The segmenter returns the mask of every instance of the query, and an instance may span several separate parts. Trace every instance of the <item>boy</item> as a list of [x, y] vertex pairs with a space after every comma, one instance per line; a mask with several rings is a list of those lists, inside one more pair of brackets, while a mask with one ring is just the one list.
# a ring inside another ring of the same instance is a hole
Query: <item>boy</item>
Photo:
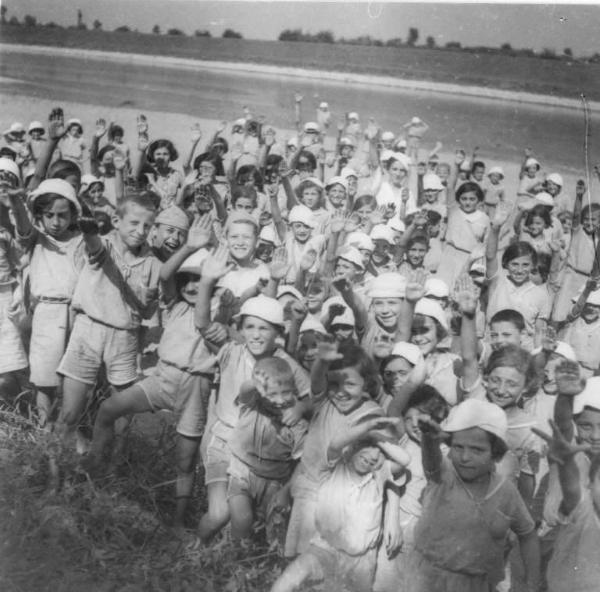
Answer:
[[523, 316], [519, 312], [512, 309], [503, 309], [494, 314], [490, 320], [489, 333], [489, 342], [492, 350], [497, 350], [501, 347], [510, 344], [522, 347], [521, 341], [525, 333], [525, 322]]
[[137, 377], [138, 330], [142, 320], [152, 316], [157, 304], [160, 263], [152, 254], [146, 240], [154, 222], [155, 212], [153, 203], [147, 196], [133, 195], [125, 197], [112, 220], [115, 230], [102, 240], [97, 233], [97, 225], [94, 218], [80, 218], [80, 226], [86, 245], [88, 259], [82, 270], [73, 296], [72, 305], [77, 314], [67, 348], [56, 372], [64, 376], [63, 403], [60, 426], [64, 443], [75, 431], [79, 420], [85, 408], [88, 389], [95, 383], [101, 364], [105, 365], [109, 383], [118, 390], [126, 389]]
[[152, 242], [152, 250], [155, 257], [164, 262], [172, 256], [185, 242], [190, 226], [190, 218], [182, 209], [176, 206], [170, 206], [158, 214], [155, 221], [155, 230]]

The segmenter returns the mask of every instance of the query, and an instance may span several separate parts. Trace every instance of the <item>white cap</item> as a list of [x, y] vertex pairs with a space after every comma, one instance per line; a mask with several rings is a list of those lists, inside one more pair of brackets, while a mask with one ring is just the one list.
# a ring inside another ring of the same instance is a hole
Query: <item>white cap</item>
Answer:
[[357, 248], [352, 246], [345, 246], [338, 252], [337, 257], [338, 259], [342, 259], [351, 263], [358, 267], [360, 270], [364, 271], [365, 267], [363, 263], [362, 256]]
[[320, 131], [320, 127], [318, 123], [316, 122], [309, 122], [305, 123], [304, 128], [303, 128], [305, 133], [319, 133]]
[[35, 130], [40, 130], [45, 131], [44, 125], [39, 121], [33, 121], [29, 124], [28, 131], [29, 133]]
[[536, 159], [532, 157], [529, 157], [525, 162], [525, 168], [528, 168], [532, 166], [536, 166], [540, 170], [541, 166], [540, 162]]
[[19, 122], [16, 122], [12, 123], [9, 129], [5, 131], [5, 134], [16, 133], [24, 133], [25, 131], [23, 124]]
[[449, 432], [455, 432], [477, 427], [495, 435], [506, 444], [508, 427], [506, 415], [502, 408], [490, 402], [476, 399], [468, 399], [450, 409], [448, 416], [441, 426], [444, 431]]
[[548, 193], [543, 191], [538, 193], [534, 196], [535, 201], [539, 203], [540, 204], [550, 206], [554, 206], [554, 198]]
[[337, 184], [341, 185], [344, 188], [347, 192], [348, 186], [346, 179], [342, 176], [334, 176], [326, 183], [325, 188], [327, 190], [333, 186]]
[[285, 284], [278, 286], [276, 299], [278, 299], [284, 295], [293, 295], [296, 299], [301, 300], [304, 298], [301, 292], [291, 284]]
[[425, 297], [430, 296], [437, 298], [445, 298], [449, 297], [450, 291], [448, 285], [442, 280], [438, 278], [433, 277], [428, 279], [427, 279], [424, 286], [425, 290]]
[[385, 272], [373, 278], [369, 284], [367, 293], [370, 298], [405, 298], [406, 278], [397, 272]]
[[356, 143], [355, 140], [347, 136], [341, 138], [339, 142], [340, 146], [350, 146], [355, 147]]
[[421, 314], [433, 318], [447, 331], [449, 328], [446, 314], [439, 303], [437, 301], [427, 298], [421, 298], [416, 304], [414, 311], [414, 314]]
[[319, 109], [324, 110], [330, 109], [329, 108], [329, 106], [327, 102], [321, 102], [319, 105]]
[[353, 312], [350, 308], [346, 306], [342, 314], [335, 316], [331, 321], [330, 325], [344, 325], [355, 326], [355, 317]]
[[344, 167], [341, 171], [341, 172], [340, 176], [345, 179], [352, 176], [357, 178], [357, 180], [359, 176], [357, 172], [351, 167]]
[[505, 177], [503, 169], [499, 166], [493, 166], [495, 167], [491, 167], [487, 175], [488, 177], [493, 174], [495, 174], [499, 175], [502, 180]]
[[77, 125], [83, 129], [82, 123], [80, 119], [76, 118], [72, 118], [68, 120], [65, 127], [68, 129], [72, 126], [75, 125]]
[[[569, 361], [578, 362], [578, 360], [575, 352], [571, 345], [563, 341], [557, 341], [556, 346], [552, 353], [557, 354]], [[540, 347], [534, 348], [531, 352], [532, 356], [541, 353], [542, 349], [540, 345]]]
[[405, 139], [401, 139], [397, 141], [394, 147], [395, 150], [406, 149], [407, 147], [407, 142]]
[[395, 216], [391, 218], [390, 218], [386, 224], [386, 225], [394, 231], [399, 232], [405, 232], [406, 229], [405, 224], [399, 217]]
[[286, 146], [293, 146], [297, 148], [299, 143], [299, 141], [297, 136], [293, 136], [289, 138], [286, 143]]
[[259, 235], [259, 239], [263, 241], [268, 242], [275, 244], [278, 244], [279, 241], [274, 227], [271, 223], [262, 228]]
[[406, 171], [408, 171], [410, 167], [410, 158], [403, 153], [399, 152], [394, 152], [392, 156], [392, 157], [402, 165]]
[[563, 179], [561, 175], [557, 173], [551, 173], [546, 177], [546, 181], [549, 181], [559, 186], [559, 187], [563, 187], [564, 181], [563, 183]]
[[573, 414], [576, 415], [582, 412], [585, 407], [590, 407], [600, 412], [600, 377], [594, 377], [587, 378], [584, 390], [573, 398]]
[[352, 119], [359, 120], [359, 116], [357, 112], [350, 112], [348, 115], [348, 120], [354, 120]]
[[324, 326], [312, 316], [307, 316], [303, 321], [299, 328], [299, 333], [310, 331], [314, 331], [322, 335], [327, 336], [328, 334]]
[[418, 117], [416, 116], [411, 119], [411, 123], [414, 125], [417, 125], [421, 123], [421, 119]]
[[395, 243], [394, 242], [394, 233], [392, 229], [385, 224], [377, 224], [371, 229], [370, 236], [373, 241], [378, 240], [384, 240], [391, 244]]
[[5, 171], [11, 173], [15, 176], [17, 180], [21, 179], [20, 169], [16, 162], [9, 158], [5, 157], [0, 157], [0, 170]]
[[311, 176], [305, 178], [301, 181], [299, 185], [309, 184], [309, 183], [314, 185], [320, 188], [320, 189], [324, 189], [325, 187], [323, 183], [318, 177]]
[[295, 206], [290, 210], [288, 218], [288, 223], [291, 224], [297, 222], [301, 223], [311, 228], [316, 228], [316, 222], [314, 216], [312, 212], [307, 206], [301, 204]]
[[202, 266], [204, 262], [210, 255], [210, 250], [202, 248], [198, 250], [187, 257], [177, 270], [178, 273], [184, 273], [184, 272], [196, 274], [201, 275], [202, 271]]
[[438, 175], [432, 173], [428, 173], [423, 176], [423, 190], [433, 190], [440, 191], [444, 189], [442, 182]]
[[261, 294], [244, 302], [239, 313], [239, 317], [248, 316], [252, 316], [263, 320], [273, 325], [284, 328], [284, 317], [282, 305], [276, 299], [265, 296]]
[[104, 186], [104, 182], [95, 176], [91, 174], [84, 174], [81, 178], [80, 192], [83, 191], [93, 184], [100, 183]]
[[391, 356], [398, 356], [405, 359], [414, 366], [418, 365], [424, 361], [423, 355], [419, 347], [411, 343], [405, 342], [397, 342], [394, 346], [391, 352]]
[[374, 249], [374, 245], [372, 240], [370, 236], [363, 232], [359, 231], [354, 231], [347, 234], [345, 238], [345, 244], [350, 246], [355, 247], [360, 250], [367, 250], [372, 252]]
[[233, 122], [233, 127], [237, 126], [244, 127], [245, 127], [247, 120], [244, 118], [239, 118]]
[[385, 149], [384, 151], [383, 149], [380, 155], [380, 161], [385, 163], [386, 162], [395, 156], [395, 155], [394, 151]]
[[67, 182], [61, 179], [46, 179], [30, 194], [30, 201], [31, 206], [39, 196], [52, 193], [59, 195], [63, 197], [73, 204], [74, 204], [79, 215], [81, 215], [82, 211], [81, 206], [76, 196], [74, 188]]
[[389, 131], [384, 131], [381, 135], [381, 140], [387, 142], [393, 142], [395, 138], [395, 136], [393, 132]]

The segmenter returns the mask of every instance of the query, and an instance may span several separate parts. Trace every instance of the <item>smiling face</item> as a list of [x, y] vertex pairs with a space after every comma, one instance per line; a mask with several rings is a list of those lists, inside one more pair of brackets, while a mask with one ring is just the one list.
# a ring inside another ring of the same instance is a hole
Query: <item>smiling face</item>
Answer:
[[284, 410], [293, 407], [296, 403], [296, 388], [293, 380], [277, 381], [267, 379], [261, 394], [263, 401], [270, 410], [276, 414], [280, 414]]
[[359, 223], [362, 225], [366, 224], [369, 220], [369, 216], [370, 217], [374, 210], [374, 205], [364, 205], [353, 212], [358, 215], [359, 219]]
[[93, 183], [89, 188], [87, 192], [93, 203], [98, 203], [103, 194], [103, 186], [99, 183]]
[[499, 367], [492, 370], [486, 379], [487, 395], [490, 401], [502, 408], [506, 408], [515, 405], [523, 395], [526, 389], [526, 379], [524, 375], [514, 367]]
[[180, 289], [180, 295], [183, 300], [187, 303], [193, 306], [195, 305], [198, 297], [198, 287], [200, 280], [200, 276], [196, 274], [186, 273], [186, 280], [183, 284]]
[[436, 323], [433, 318], [426, 316], [422, 316], [420, 322], [413, 325], [411, 342], [418, 346], [424, 356], [426, 356], [435, 350], [439, 342]]
[[292, 232], [296, 241], [302, 244], [306, 243], [310, 238], [312, 233], [312, 229], [308, 226], [300, 222], [293, 222], [291, 225]]
[[63, 239], [68, 232], [73, 221], [70, 203], [66, 198], [58, 198], [53, 201], [51, 205], [43, 210], [41, 220], [43, 226], [46, 233], [56, 239]]
[[276, 347], [276, 339], [279, 333], [277, 327], [257, 317], [249, 316], [245, 316], [243, 319], [240, 332], [248, 349], [254, 357], [258, 359], [272, 354]]
[[536, 237], [541, 236], [545, 228], [545, 222], [541, 217], [537, 216], [533, 216], [530, 222], [527, 227], [529, 233], [532, 237]]
[[135, 203], [129, 202], [122, 217], [114, 216], [112, 220], [113, 225], [124, 244], [130, 249], [135, 250], [142, 246], [145, 242], [152, 227], [155, 216], [155, 212]]
[[350, 465], [351, 467], [357, 475], [363, 476], [380, 469], [385, 459], [381, 450], [376, 446], [366, 446], [361, 448], [352, 455]]
[[577, 431], [577, 437], [579, 442], [585, 444], [589, 444], [591, 448], [590, 452], [592, 456], [600, 454], [600, 411], [586, 406], [583, 411], [574, 418]]
[[505, 321], [495, 322], [490, 324], [490, 344], [493, 350], [496, 350], [506, 345], [510, 344], [520, 346], [521, 344], [522, 333], [512, 322]]
[[391, 353], [394, 345], [395, 337], [394, 335], [386, 332], [380, 332], [374, 337], [371, 349], [372, 357], [376, 360], [382, 360], [388, 357]]
[[336, 184], [329, 188], [328, 194], [328, 198], [332, 206], [337, 209], [343, 207], [344, 203], [345, 205], [346, 192], [343, 186], [339, 184]]
[[316, 332], [312, 331], [301, 333], [299, 340], [299, 344], [296, 357], [302, 367], [309, 371], [311, 370], [317, 358], [318, 348], [318, 344], [321, 338]]
[[584, 230], [587, 234], [591, 234], [600, 227], [600, 211], [594, 211], [590, 212], [586, 212], [586, 214], [582, 216], [582, 226]]
[[530, 274], [533, 268], [533, 262], [530, 255], [523, 255], [513, 259], [507, 263], [507, 274], [509, 279], [517, 286], [521, 285], [530, 280]]
[[243, 264], [247, 263], [253, 258], [258, 238], [256, 232], [256, 227], [248, 222], [232, 223], [227, 232], [226, 237], [230, 255], [237, 262]]
[[461, 479], [466, 482], [474, 482], [481, 481], [487, 478], [493, 469], [494, 463], [492, 457], [492, 450], [490, 438], [484, 430], [478, 427], [452, 432], [452, 438], [450, 448], [449, 457]]
[[408, 250], [406, 256], [407, 256], [407, 260], [412, 267], [415, 268], [421, 267], [427, 252], [427, 247], [424, 243], [418, 242], [414, 242]]
[[392, 395], [408, 381], [413, 367], [405, 358], [399, 357], [394, 357], [385, 367], [382, 373], [383, 383], [386, 391]]
[[399, 315], [400, 315], [402, 304], [402, 298], [373, 298], [371, 304], [371, 308], [378, 323], [383, 327], [390, 330], [397, 327]]
[[476, 191], [465, 191], [458, 200], [460, 207], [464, 213], [472, 213], [476, 211], [479, 202]]
[[357, 408], [367, 396], [364, 391], [365, 381], [356, 367], [349, 367], [338, 370], [328, 372], [327, 377], [327, 393], [328, 397], [339, 412], [345, 415]]
[[393, 161], [388, 170], [391, 183], [397, 187], [403, 186], [402, 185], [407, 176], [407, 172], [403, 165], [398, 161]]
[[185, 240], [186, 240], [187, 234], [184, 230], [165, 224], [158, 224], [156, 232], [156, 244], [161, 248], [171, 254], [178, 250]]

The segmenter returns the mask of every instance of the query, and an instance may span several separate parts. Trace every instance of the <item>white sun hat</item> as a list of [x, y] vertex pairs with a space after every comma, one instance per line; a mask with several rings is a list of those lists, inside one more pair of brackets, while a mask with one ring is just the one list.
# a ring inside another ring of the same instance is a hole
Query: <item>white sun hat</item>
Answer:
[[242, 306], [239, 313], [238, 317], [251, 316], [261, 319], [273, 325], [285, 328], [283, 308], [276, 299], [265, 296], [261, 295], [251, 298], [245, 301]]
[[585, 407], [589, 407], [600, 412], [600, 377], [594, 377], [587, 378], [584, 390], [573, 398], [573, 414], [576, 415], [582, 412]]
[[447, 317], [445, 312], [437, 301], [427, 298], [422, 298], [415, 304], [414, 314], [421, 314], [433, 318], [443, 327], [445, 331], [449, 330]]
[[76, 196], [74, 188], [67, 182], [61, 179], [46, 179], [30, 194], [30, 202], [32, 206], [41, 195], [53, 193], [65, 198], [74, 205], [79, 215], [81, 215], [82, 211], [81, 205]]
[[367, 293], [370, 298], [405, 298], [406, 278], [397, 272], [385, 272], [373, 278], [369, 285]]
[[451, 433], [477, 427], [495, 435], [506, 444], [507, 439], [508, 425], [506, 415], [502, 408], [490, 402], [477, 399], [467, 399], [451, 409], [448, 416], [441, 426], [444, 431]]

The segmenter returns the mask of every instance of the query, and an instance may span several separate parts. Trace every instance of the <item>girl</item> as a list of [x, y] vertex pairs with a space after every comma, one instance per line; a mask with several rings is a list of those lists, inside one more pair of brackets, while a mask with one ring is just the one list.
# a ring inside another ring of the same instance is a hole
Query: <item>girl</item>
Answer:
[[471, 253], [483, 244], [486, 240], [489, 228], [489, 217], [477, 207], [484, 199], [483, 191], [478, 184], [471, 182], [465, 182], [459, 186], [456, 192], [456, 200], [458, 207], [451, 207], [448, 214], [448, 223], [446, 231], [446, 239], [438, 269], [438, 275], [451, 289], [462, 271]]
[[59, 143], [58, 147], [61, 159], [69, 160], [76, 163], [81, 171], [83, 170], [84, 157], [86, 146], [85, 142], [82, 137], [83, 133], [82, 122], [74, 117], [66, 122], [66, 133]]
[[484, 195], [485, 193], [484, 206], [485, 211], [488, 216], [493, 216], [494, 210], [498, 203], [505, 200], [505, 189], [503, 183], [504, 177], [504, 173], [502, 168], [498, 166], [494, 166], [488, 171], [487, 178], [483, 185]]
[[324, 190], [323, 184], [316, 177], [310, 177], [301, 181], [296, 190], [300, 203], [307, 207], [311, 212], [315, 224], [314, 229], [314, 234], [324, 234], [329, 222], [331, 218], [331, 214], [324, 206], [323, 194]]
[[330, 473], [327, 451], [333, 439], [367, 416], [384, 416], [383, 411], [373, 400], [377, 393], [379, 384], [376, 367], [364, 350], [353, 344], [338, 344], [322, 341], [318, 346], [318, 356], [311, 372], [311, 385], [313, 413], [300, 462], [292, 478], [290, 490], [293, 501], [285, 547], [286, 557], [293, 557], [307, 550], [316, 530], [315, 519], [319, 486]]
[[30, 156], [31, 154], [30, 167], [32, 173], [35, 167], [35, 166], [45, 149], [47, 142], [46, 138], [44, 138], [45, 132], [43, 124], [38, 121], [32, 121], [28, 128], [29, 141], [28, 141]]
[[541, 335], [550, 316], [551, 302], [548, 291], [541, 286], [536, 286], [531, 280], [530, 273], [537, 263], [537, 255], [535, 250], [529, 243], [519, 242], [512, 244], [505, 250], [501, 260], [503, 268], [499, 269], [497, 252], [498, 236], [501, 228], [508, 218], [509, 210], [503, 205], [499, 205], [492, 221], [486, 251], [486, 274], [489, 284], [489, 294], [487, 314], [489, 320], [499, 310], [509, 308], [515, 310], [523, 315], [526, 325], [526, 331], [522, 343], [524, 348], [530, 350], [541, 342]]
[[224, 221], [226, 217], [225, 201], [229, 193], [229, 186], [216, 183], [217, 161], [210, 154], [206, 153], [197, 157], [194, 162], [194, 171], [186, 178], [184, 189], [178, 203], [187, 211], [195, 215], [203, 215], [209, 212], [215, 221]]
[[524, 228], [519, 237], [519, 241], [526, 242], [532, 245], [538, 254], [544, 253], [552, 256], [552, 251], [548, 237], [544, 230], [551, 228], [552, 224], [551, 217], [545, 205], [538, 204], [528, 211], [525, 217], [524, 223]]
[[[494, 471], [495, 463], [501, 459], [507, 450], [507, 420], [504, 412], [494, 404], [484, 401], [468, 400], [453, 408], [441, 427], [436, 422], [424, 418], [420, 421], [423, 468], [428, 481], [423, 498], [423, 512], [415, 532], [415, 548], [411, 564], [408, 589], [412, 592], [436, 592], [447, 591], [476, 592], [493, 589], [502, 579], [505, 542], [510, 529], [518, 536], [528, 589], [537, 591], [539, 583], [539, 546], [533, 521], [515, 486]], [[447, 459], [443, 459], [439, 445], [447, 433], [450, 450]]]
[[526, 201], [544, 188], [545, 176], [541, 171], [541, 165], [539, 161], [531, 156], [531, 149], [525, 150], [525, 158], [519, 174], [520, 183], [517, 191], [518, 203]]
[[116, 209], [104, 195], [104, 182], [93, 175], [83, 175], [81, 182], [81, 187], [79, 195], [81, 200], [93, 213], [99, 211], [111, 216], [115, 213]]
[[407, 158], [394, 152], [392, 157], [385, 163], [386, 181], [382, 177], [376, 178], [373, 190], [378, 205], [385, 206], [394, 207], [395, 215], [399, 216], [401, 220], [405, 219], [406, 215], [417, 209], [416, 200], [408, 186], [409, 182], [409, 162]]
[[347, 196], [348, 190], [348, 185], [347, 180], [341, 177], [334, 177], [324, 186], [327, 193], [327, 199], [326, 206], [329, 211], [342, 210], [346, 210], [348, 205], [348, 200]]
[[31, 382], [36, 386], [38, 411], [40, 424], [45, 425], [50, 418], [60, 380], [56, 370], [65, 351], [72, 322], [70, 304], [77, 280], [85, 260], [85, 246], [81, 234], [77, 228], [77, 219], [82, 210], [72, 186], [62, 179], [51, 179], [42, 182], [37, 189], [31, 194], [29, 204], [35, 225], [32, 225], [24, 204], [23, 195], [16, 193], [10, 195], [10, 204], [16, 223], [18, 242], [29, 255], [29, 287], [33, 312], [30, 352]]
[[357, 229], [367, 233], [369, 233], [372, 227], [371, 216], [375, 210], [377, 204], [375, 198], [371, 195], [362, 195], [356, 199], [353, 205], [352, 210], [353, 217], [355, 217], [358, 225]]

